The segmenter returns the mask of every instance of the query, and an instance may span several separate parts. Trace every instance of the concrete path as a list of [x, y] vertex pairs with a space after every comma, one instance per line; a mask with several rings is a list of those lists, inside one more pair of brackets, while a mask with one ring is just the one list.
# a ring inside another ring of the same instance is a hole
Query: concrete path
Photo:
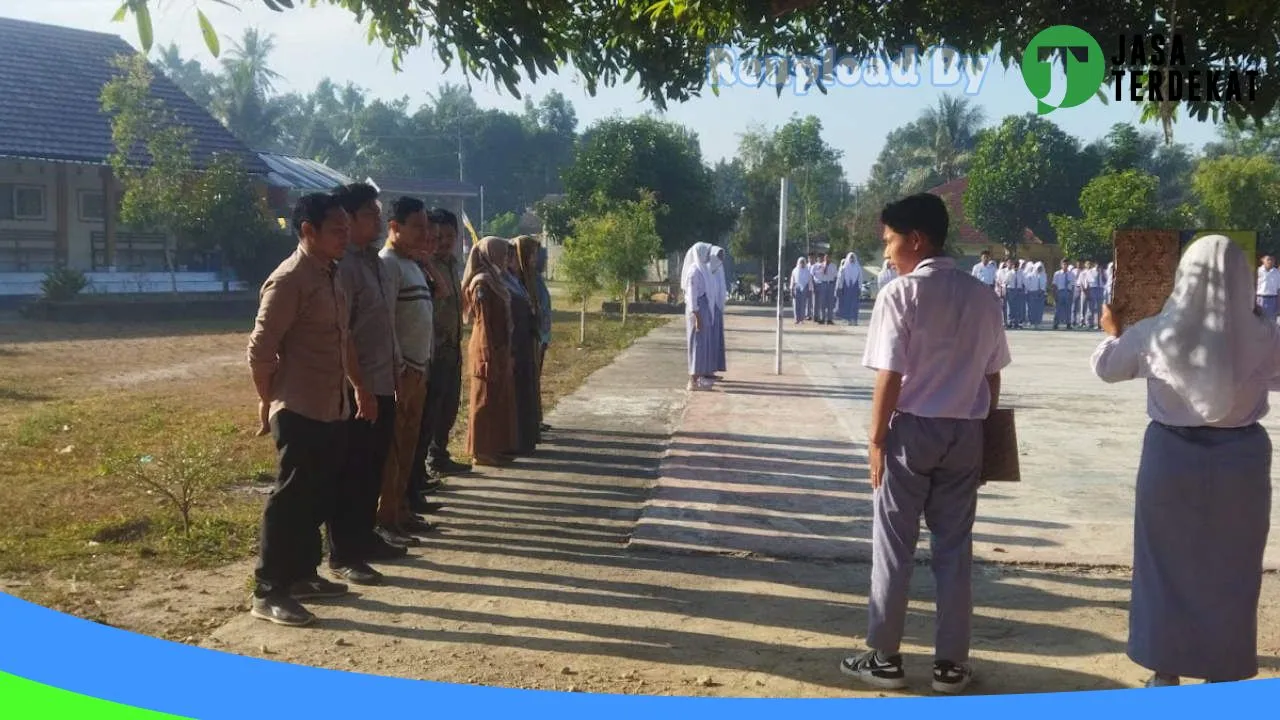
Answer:
[[[631, 543], [636, 547], [751, 554], [791, 558], [862, 560], [869, 555], [870, 501], [865, 442], [874, 374], [860, 366], [867, 313], [860, 327], [784, 324], [783, 376], [774, 375], [775, 317], [762, 311], [731, 308], [727, 321], [730, 371], [713, 392], [694, 393], [662, 464], [659, 483], [645, 507]], [[1013, 365], [1004, 373], [1002, 406], [1016, 408], [1023, 483], [989, 484], [981, 494], [974, 550], [979, 559], [996, 562], [1129, 566], [1131, 562], [1135, 474], [1145, 425], [1145, 386], [1139, 382], [1106, 385], [1093, 377], [1088, 360], [1102, 334], [1085, 331], [1010, 331]], [[1280, 566], [1280, 532], [1271, 534], [1266, 566]], [[1275, 436], [1280, 426], [1274, 415], [1264, 423]], [[1273, 506], [1273, 526], [1280, 527], [1280, 505]], [[927, 531], [921, 535], [921, 557], [927, 556]]]

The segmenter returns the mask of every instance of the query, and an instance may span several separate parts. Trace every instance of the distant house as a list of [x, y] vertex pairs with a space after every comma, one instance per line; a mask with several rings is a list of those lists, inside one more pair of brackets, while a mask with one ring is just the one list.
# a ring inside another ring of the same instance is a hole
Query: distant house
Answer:
[[[0, 18], [0, 295], [37, 295], [44, 272], [60, 265], [86, 272], [92, 292], [171, 290], [165, 254], [175, 248], [172, 237], [129, 232], [119, 227], [117, 209], [121, 188], [106, 162], [113, 149], [109, 118], [100, 108], [100, 90], [115, 76], [114, 57], [135, 52], [122, 38], [113, 35]], [[270, 167], [173, 83], [157, 71], [152, 91], [192, 133], [194, 165], [204, 168], [218, 152], [239, 156], [247, 173], [266, 178]], [[223, 290], [215, 259], [177, 257], [180, 291]]]

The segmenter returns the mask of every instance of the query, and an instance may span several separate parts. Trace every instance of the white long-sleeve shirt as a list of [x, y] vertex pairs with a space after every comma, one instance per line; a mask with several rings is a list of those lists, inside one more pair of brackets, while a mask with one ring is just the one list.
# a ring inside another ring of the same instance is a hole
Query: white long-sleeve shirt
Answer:
[[1261, 296], [1277, 296], [1280, 292], [1280, 268], [1273, 268], [1267, 270], [1260, 268], [1259, 272], [1257, 286], [1257, 294]]
[[[1136, 333], [1124, 333], [1118, 338], [1109, 337], [1103, 340], [1093, 353], [1091, 363], [1095, 374], [1105, 382], [1112, 383], [1136, 379], [1146, 379], [1148, 394], [1147, 413], [1152, 420], [1172, 427], [1198, 427], [1204, 424], [1201, 419], [1175, 391], [1162, 381], [1153, 377], [1143, 344], [1146, 336]], [[1280, 326], [1273, 326], [1271, 356], [1276, 361], [1258, 368], [1254, 377], [1238, 384], [1231, 412], [1212, 426], [1228, 428], [1247, 426], [1265, 417], [1269, 412], [1268, 392], [1278, 390], [1277, 382], [1280, 378]]]
[[995, 262], [991, 262], [983, 263], [979, 262], [973, 266], [972, 275], [988, 286], [994, 285], [996, 278], [998, 268]]

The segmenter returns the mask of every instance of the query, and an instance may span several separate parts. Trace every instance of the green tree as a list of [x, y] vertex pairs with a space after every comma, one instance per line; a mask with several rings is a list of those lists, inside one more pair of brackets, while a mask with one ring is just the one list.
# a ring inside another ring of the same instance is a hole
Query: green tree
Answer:
[[515, 236], [519, 229], [520, 218], [514, 212], [506, 212], [490, 219], [486, 222], [487, 228], [484, 234], [493, 235], [510, 238]]
[[1050, 219], [1064, 253], [1068, 257], [1102, 261], [1113, 253], [1112, 237], [1115, 230], [1140, 228], [1153, 229], [1169, 224], [1170, 219], [1160, 212], [1157, 201], [1159, 180], [1154, 176], [1131, 169], [1097, 176], [1082, 191], [1078, 202], [1084, 216], [1076, 218], [1052, 213]]
[[178, 293], [173, 245], [177, 243], [191, 214], [188, 206], [190, 183], [193, 170], [191, 133], [152, 92], [153, 73], [144, 55], [118, 56], [113, 63], [119, 73], [103, 86], [100, 99], [103, 111], [111, 116], [113, 150], [107, 161], [124, 188], [119, 207], [120, 219], [124, 225], [161, 232], [171, 238], [171, 245], [166, 248], [166, 265], [170, 273], [173, 292]]
[[970, 223], [1004, 246], [1011, 253], [1016, 254], [1026, 227], [1043, 237], [1049, 236], [1052, 229], [1047, 220], [1051, 213], [1064, 214], [1076, 212], [1081, 189], [1087, 180], [1078, 141], [1047, 120], [1032, 114], [1006, 118], [998, 129], [985, 135], [978, 145], [973, 160], [964, 202], [964, 214]]
[[643, 281], [653, 260], [661, 251], [661, 241], [656, 228], [656, 216], [659, 209], [653, 194], [645, 191], [639, 201], [626, 201], [619, 203], [605, 214], [609, 235], [600, 252], [600, 265], [605, 289], [615, 296], [620, 298], [622, 310], [622, 324], [626, 324], [628, 313], [627, 307], [633, 285]]
[[1223, 156], [1202, 161], [1194, 173], [1192, 183], [1205, 222], [1208, 226], [1229, 229], [1250, 229], [1268, 233], [1280, 229], [1280, 164], [1267, 157]]
[[967, 98], [957, 96], [943, 95], [935, 106], [928, 107], [916, 122], [911, 124], [910, 141], [904, 160], [907, 169], [904, 183], [910, 192], [920, 192], [963, 176], [967, 173], [976, 142], [977, 134], [985, 119], [984, 112]]
[[580, 344], [585, 343], [586, 315], [590, 298], [602, 288], [603, 267], [602, 260], [604, 249], [613, 232], [613, 218], [597, 216], [586, 216], [573, 222], [573, 235], [565, 238], [563, 250], [558, 265], [558, 274], [563, 277], [571, 300], [580, 305]]
[[697, 138], [685, 128], [649, 116], [628, 119], [610, 118], [595, 124], [584, 133], [572, 165], [564, 170], [563, 176], [568, 202], [575, 216], [605, 210], [595, 204], [600, 198], [608, 202], [636, 201], [643, 191], [650, 191], [667, 211], [659, 215], [657, 227], [665, 252], [679, 251], [702, 239], [717, 236], [731, 225], [732, 217], [725, 209], [716, 206], [710, 172], [703, 164]]

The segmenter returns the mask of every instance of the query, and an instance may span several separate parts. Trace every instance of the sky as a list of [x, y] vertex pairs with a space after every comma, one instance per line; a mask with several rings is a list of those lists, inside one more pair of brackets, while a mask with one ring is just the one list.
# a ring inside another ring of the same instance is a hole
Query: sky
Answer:
[[[275, 36], [276, 50], [271, 64], [284, 78], [276, 83], [277, 90], [308, 92], [325, 76], [341, 85], [349, 81], [382, 99], [408, 97], [414, 107], [427, 101], [428, 95], [445, 82], [467, 84], [467, 79], [458, 68], [447, 69], [428, 47], [411, 52], [397, 74], [387, 49], [367, 43], [365, 30], [350, 13], [324, 3], [276, 14], [257, 0], [238, 0], [238, 10], [213, 0], [151, 0], [156, 47], [176, 41], [184, 57], [195, 58], [213, 70], [217, 63], [205, 47], [197, 20], [197, 7], [207, 15], [222, 38], [224, 52], [247, 26]], [[779, 98], [774, 89], [737, 86], [722, 88], [718, 98], [705, 88], [702, 97], [669, 106], [663, 117], [691, 128], [699, 137], [704, 158], [710, 163], [735, 156], [741, 134], [759, 127], [777, 128], [793, 117], [816, 116], [821, 120], [825, 140], [840, 152], [847, 177], [855, 185], [865, 181], [888, 132], [912, 120], [944, 94], [965, 94], [966, 80], [952, 87], [937, 87], [929, 70], [923, 69], [918, 86], [869, 86], [866, 82], [800, 95], [787, 88]], [[138, 48], [140, 44], [132, 17], [122, 24], [110, 22], [122, 0], [0, 0], [0, 16], [116, 34]], [[575, 104], [580, 130], [600, 118], [638, 115], [655, 111], [633, 84], [601, 88], [593, 98], [571, 70], [520, 85], [520, 93], [537, 99], [556, 88]], [[1035, 102], [1016, 67], [1007, 70], [993, 62], [972, 98], [993, 125], [1007, 115], [1035, 112]], [[1104, 136], [1114, 123], [1139, 121], [1136, 103], [1092, 100], [1079, 107], [1055, 110], [1046, 117], [1085, 143]], [[524, 101], [481, 81], [469, 83], [478, 106], [522, 112]], [[1174, 140], [1197, 150], [1217, 136], [1213, 124], [1184, 119], [1175, 125]]]

